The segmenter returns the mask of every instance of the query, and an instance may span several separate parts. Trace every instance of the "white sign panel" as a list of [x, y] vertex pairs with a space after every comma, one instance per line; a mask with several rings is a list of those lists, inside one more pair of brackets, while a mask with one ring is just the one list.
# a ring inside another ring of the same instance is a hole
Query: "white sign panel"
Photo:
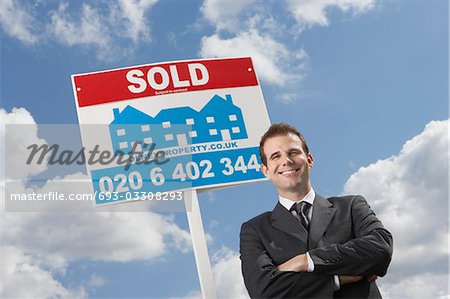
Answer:
[[87, 165], [96, 197], [96, 204], [125, 201], [150, 195], [169, 196], [169, 191], [196, 189], [198, 190], [256, 181], [265, 178], [260, 170], [259, 145], [260, 138], [270, 124], [259, 83], [250, 58], [218, 59], [166, 62], [84, 74], [73, 75], [72, 79], [79, 121], [81, 126], [83, 146], [89, 150]]

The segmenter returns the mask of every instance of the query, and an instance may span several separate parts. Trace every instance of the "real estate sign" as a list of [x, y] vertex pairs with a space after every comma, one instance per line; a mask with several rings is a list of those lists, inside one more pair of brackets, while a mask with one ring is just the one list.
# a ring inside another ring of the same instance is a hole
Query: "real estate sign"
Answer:
[[256, 181], [265, 178], [261, 172], [258, 147], [260, 137], [270, 124], [261, 90], [251, 58], [239, 58], [177, 61], [136, 66], [90, 73], [73, 75], [72, 80], [83, 144], [92, 156], [96, 154], [98, 158], [87, 159], [87, 166], [98, 205], [147, 197], [151, 195], [169, 196], [168, 192], [194, 189], [201, 190]]

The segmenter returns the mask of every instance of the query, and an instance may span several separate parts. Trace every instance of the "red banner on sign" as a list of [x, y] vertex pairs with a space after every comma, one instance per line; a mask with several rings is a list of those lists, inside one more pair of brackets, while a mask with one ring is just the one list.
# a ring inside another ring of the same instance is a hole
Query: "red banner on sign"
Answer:
[[220, 59], [206, 60], [184, 61], [167, 64], [152, 64], [100, 72], [77, 75], [73, 75], [75, 90], [79, 107], [152, 96], [179, 93], [200, 90], [252, 86], [259, 85], [250, 58], [236, 58], [234, 59]]

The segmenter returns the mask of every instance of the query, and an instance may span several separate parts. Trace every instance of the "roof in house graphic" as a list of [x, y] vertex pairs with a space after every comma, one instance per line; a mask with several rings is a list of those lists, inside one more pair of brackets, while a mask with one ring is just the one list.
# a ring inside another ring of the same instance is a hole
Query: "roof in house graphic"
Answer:
[[114, 120], [109, 124], [110, 135], [114, 151], [119, 151], [128, 152], [132, 149], [135, 142], [142, 144], [148, 144], [155, 143], [156, 148], [161, 148], [207, 142], [242, 139], [247, 138], [247, 133], [241, 110], [238, 106], [234, 105], [231, 95], [227, 94], [224, 98], [215, 94], [199, 112], [189, 107], [180, 107], [161, 110], [155, 117], [153, 117], [129, 105], [120, 112], [118, 108], [113, 109]]

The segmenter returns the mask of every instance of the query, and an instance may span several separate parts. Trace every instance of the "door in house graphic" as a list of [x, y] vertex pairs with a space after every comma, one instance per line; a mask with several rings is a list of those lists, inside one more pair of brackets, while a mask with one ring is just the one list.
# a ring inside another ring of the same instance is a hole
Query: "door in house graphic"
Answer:
[[188, 140], [187, 142], [186, 134], [177, 134], [177, 141], [179, 146], [183, 146], [188, 145]]
[[231, 140], [231, 137], [229, 129], [222, 129], [221, 132], [222, 140], [227, 141], [227, 140]]

